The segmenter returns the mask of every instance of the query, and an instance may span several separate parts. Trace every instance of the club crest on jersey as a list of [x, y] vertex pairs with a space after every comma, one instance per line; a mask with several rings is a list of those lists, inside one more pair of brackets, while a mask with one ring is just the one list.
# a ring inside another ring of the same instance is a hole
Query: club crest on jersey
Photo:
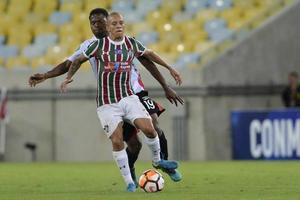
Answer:
[[122, 50], [120, 49], [116, 49], [115, 52], [115, 54], [120, 55], [122, 54]]

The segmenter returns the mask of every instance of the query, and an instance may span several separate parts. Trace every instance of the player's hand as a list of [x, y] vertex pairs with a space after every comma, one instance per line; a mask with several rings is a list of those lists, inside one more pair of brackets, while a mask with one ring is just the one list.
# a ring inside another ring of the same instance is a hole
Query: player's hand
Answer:
[[29, 77], [28, 84], [29, 82], [30, 87], [34, 87], [38, 84], [46, 80], [45, 74], [42, 74], [38, 73], [36, 74], [35, 74]]
[[62, 83], [60, 87], [60, 91], [62, 92], [66, 92], [67, 90], [67, 85], [73, 81], [73, 79], [70, 79], [66, 78]]
[[181, 77], [178, 71], [172, 68], [170, 70], [171, 77], [172, 76], [176, 82], [177, 85], [181, 85], [182, 81]]
[[184, 104], [184, 100], [178, 95], [177, 94], [173, 89], [168, 86], [164, 88], [166, 98], [173, 104], [175, 104], [177, 107], [178, 103], [178, 102], [183, 105]]

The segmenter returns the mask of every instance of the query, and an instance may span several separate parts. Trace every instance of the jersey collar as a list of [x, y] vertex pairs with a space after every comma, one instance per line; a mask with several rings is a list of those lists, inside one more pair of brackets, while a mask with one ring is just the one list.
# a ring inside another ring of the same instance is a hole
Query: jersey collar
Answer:
[[125, 36], [122, 37], [124, 38], [120, 41], [115, 41], [111, 40], [109, 36], [108, 37], [109, 41], [115, 45], [119, 45], [123, 44], [125, 40]]

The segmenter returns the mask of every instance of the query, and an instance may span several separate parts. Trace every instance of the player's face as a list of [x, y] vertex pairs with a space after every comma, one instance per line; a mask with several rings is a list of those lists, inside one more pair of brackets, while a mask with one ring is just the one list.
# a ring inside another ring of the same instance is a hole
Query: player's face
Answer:
[[99, 38], [100, 37], [102, 37], [107, 34], [106, 25], [106, 21], [107, 21], [106, 17], [101, 14], [95, 14], [90, 17], [90, 26], [92, 31], [95, 36]]
[[111, 15], [113, 16], [109, 16], [108, 21], [107, 29], [110, 34], [111, 34], [112, 38], [122, 38], [124, 34], [124, 21], [122, 16], [120, 15]]

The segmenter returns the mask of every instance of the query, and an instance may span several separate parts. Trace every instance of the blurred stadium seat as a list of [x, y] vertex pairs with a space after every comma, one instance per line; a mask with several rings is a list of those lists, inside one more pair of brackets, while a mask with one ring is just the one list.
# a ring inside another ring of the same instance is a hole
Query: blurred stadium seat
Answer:
[[[270, 16], [295, 0], [175, 0], [171, 1], [167, 0], [53, 0], [0, 0], [0, 58], [3, 64], [10, 68], [18, 63], [10, 60], [14, 58], [23, 60], [20, 64], [25, 63], [34, 67], [46, 66], [48, 62], [53, 65], [72, 53], [83, 40], [92, 37], [88, 21], [88, 16], [91, 9], [102, 6], [110, 11], [119, 11], [124, 15], [127, 25], [127, 32], [140, 40], [147, 46], [170, 58], [173, 58], [172, 62], [186, 65], [184, 61], [191, 60], [189, 55], [198, 54], [199, 59], [195, 59], [191, 62], [203, 60], [203, 53], [209, 55], [205, 59], [213, 58], [236, 42], [243, 38], [253, 29], [257, 28]], [[61, 49], [62, 53], [55, 53], [52, 49]], [[33, 60], [25, 62], [24, 58]], [[18, 34], [21, 29], [23, 34]], [[210, 51], [211, 47], [215, 49]]]
[[32, 44], [33, 45], [29, 45], [24, 48], [22, 52], [22, 55], [27, 58], [31, 59], [36, 57], [43, 56], [45, 54], [47, 46], [46, 48], [44, 45], [40, 45]]
[[61, 25], [66, 24], [66, 23], [71, 21], [72, 14], [71, 13], [66, 11], [65, 12], [61, 12], [57, 11], [59, 12], [53, 12], [50, 17], [49, 20], [49, 22], [55, 25]]
[[29, 62], [28, 58], [21, 56], [17, 56], [19, 57], [13, 57], [9, 58], [6, 62], [7, 67], [11, 69], [18, 70], [26, 70], [30, 68]]
[[2, 58], [4, 60], [9, 59], [7, 58], [15, 57], [17, 56], [19, 52], [19, 48], [17, 46], [13, 45], [3, 45], [1, 46], [0, 47], [0, 58]]
[[45, 46], [47, 48], [51, 46], [55, 45], [58, 39], [58, 37], [56, 33], [47, 33], [45, 34], [41, 34], [36, 36], [34, 42], [35, 45], [41, 46]]

